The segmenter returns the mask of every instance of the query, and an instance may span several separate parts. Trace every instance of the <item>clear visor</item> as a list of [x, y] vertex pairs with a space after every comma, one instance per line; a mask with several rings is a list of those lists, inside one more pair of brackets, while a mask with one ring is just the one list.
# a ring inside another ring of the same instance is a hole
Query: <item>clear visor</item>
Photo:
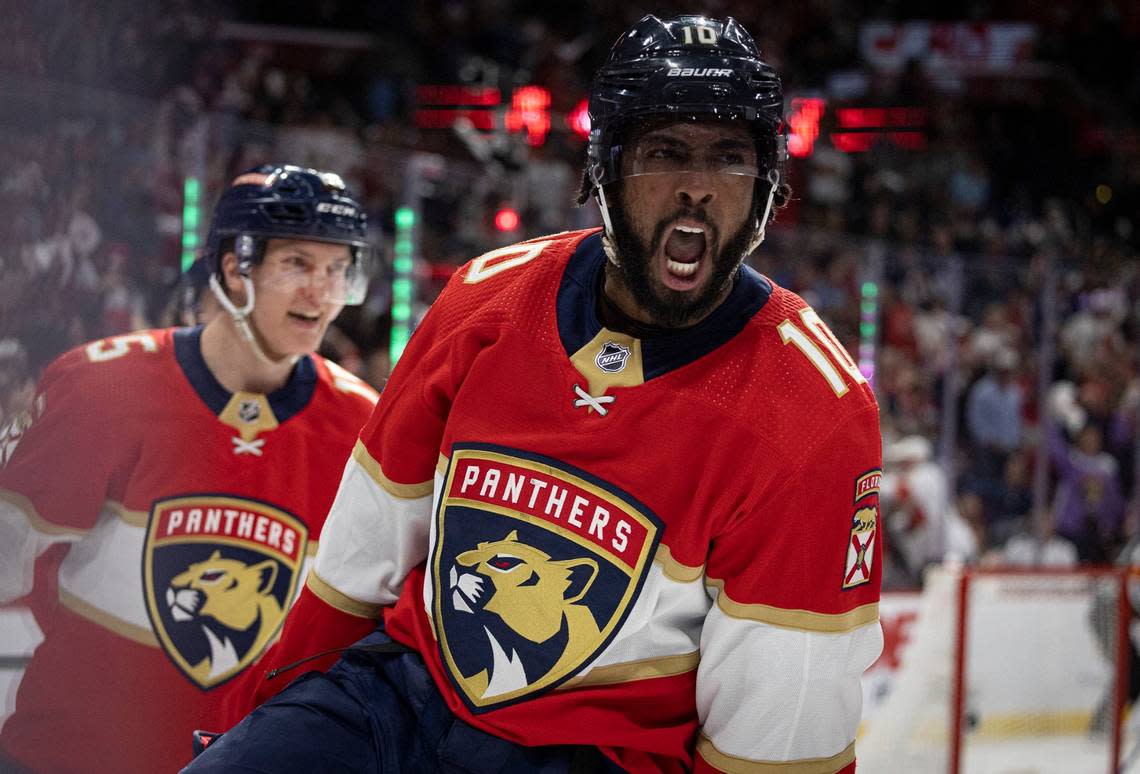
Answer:
[[755, 144], [747, 139], [726, 138], [715, 142], [708, 146], [697, 147], [673, 137], [651, 133], [629, 145], [618, 148], [615, 169], [621, 178], [657, 174], [701, 173], [759, 178], [765, 177], [768, 170], [762, 170], [758, 162]]
[[326, 248], [341, 248], [320, 250], [288, 249], [268, 254], [258, 268], [258, 281], [262, 286], [292, 293], [306, 289], [318, 302], [344, 305], [358, 305], [364, 302], [367, 292], [373, 253], [369, 247], [356, 245], [327, 245]]

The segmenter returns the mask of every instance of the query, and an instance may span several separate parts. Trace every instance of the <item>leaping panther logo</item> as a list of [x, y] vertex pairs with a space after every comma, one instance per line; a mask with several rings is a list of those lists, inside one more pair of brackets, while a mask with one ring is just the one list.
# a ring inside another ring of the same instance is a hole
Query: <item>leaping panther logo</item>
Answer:
[[[270, 559], [251, 565], [232, 559], [223, 558], [217, 549], [206, 561], [191, 564], [186, 571], [173, 578], [166, 592], [166, 602], [175, 621], [182, 622], [197, 621], [209, 645], [209, 655], [191, 667], [192, 674], [200, 683], [207, 683], [237, 668], [248, 651], [260, 652], [274, 632], [274, 624], [281, 619], [282, 607], [272, 594], [278, 570], [278, 563]], [[249, 640], [250, 633], [254, 637], [238, 652], [233, 639]]]
[[599, 634], [599, 627], [589, 607], [578, 603], [586, 595], [598, 574], [598, 562], [588, 558], [557, 561], [541, 550], [519, 542], [517, 531], [511, 531], [504, 539], [493, 542], [481, 542], [476, 549], [459, 554], [450, 572], [451, 601], [455, 610], [478, 617], [487, 638], [491, 666], [465, 678], [475, 695], [486, 698], [522, 689], [544, 675], [581, 659], [583, 649], [592, 649]]

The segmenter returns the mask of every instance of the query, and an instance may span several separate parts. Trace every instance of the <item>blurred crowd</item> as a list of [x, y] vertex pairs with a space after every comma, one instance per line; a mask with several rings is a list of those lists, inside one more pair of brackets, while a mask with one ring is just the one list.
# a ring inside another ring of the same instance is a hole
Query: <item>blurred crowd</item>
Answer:
[[[783, 76], [790, 96], [919, 108], [924, 119], [918, 147], [882, 141], [854, 154], [836, 147], [834, 110], [825, 114], [811, 154], [793, 158], [788, 169], [795, 197], [751, 262], [807, 299], [860, 360], [879, 397], [884, 437], [888, 586], [917, 586], [925, 564], [940, 560], [1060, 565], [1107, 562], [1140, 527], [1136, 474], [1140, 411], [1140, 266], [1136, 214], [1140, 209], [1140, 11], [1125, 2], [1038, 4], [978, 2], [948, 18], [942, 5], [813, 1], [778, 6], [720, 1], [699, 4], [706, 12], [739, 17]], [[185, 321], [186, 295], [179, 285], [183, 251], [183, 180], [190, 173], [201, 179], [203, 223], [220, 188], [234, 173], [262, 161], [287, 161], [341, 172], [368, 209], [375, 240], [386, 256], [365, 305], [345, 311], [324, 351], [380, 388], [388, 370], [389, 276], [396, 206], [417, 197], [419, 310], [427, 306], [455, 266], [487, 249], [526, 236], [597, 223], [593, 208], [572, 209], [584, 144], [561, 120], [580, 102], [607, 43], [644, 11], [595, 2], [565, 7], [525, 2], [244, 4], [83, 0], [25, 3], [9, 14], [9, 47], [0, 57], [0, 212], [0, 423], [28, 404], [39, 372], [62, 350], [97, 337]], [[949, 78], [914, 61], [894, 73], [873, 71], [860, 53], [861, 24], [869, 20], [1021, 21], [1034, 26], [1033, 69], [1003, 77]], [[535, 82], [551, 91], [552, 126], [541, 148], [500, 132], [466, 139], [453, 130], [416, 128], [416, 85], [459, 83], [500, 88]], [[522, 225], [509, 233], [495, 231], [491, 215], [504, 202], [519, 207]], [[661, 15], [692, 10], [691, 4], [663, 1], [651, 9]]]

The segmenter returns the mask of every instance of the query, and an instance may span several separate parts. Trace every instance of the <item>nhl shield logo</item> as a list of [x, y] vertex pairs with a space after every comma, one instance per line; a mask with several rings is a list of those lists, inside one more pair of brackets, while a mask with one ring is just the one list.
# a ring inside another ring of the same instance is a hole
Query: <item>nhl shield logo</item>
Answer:
[[559, 461], [491, 445], [457, 445], [453, 451], [436, 517], [436, 541], [431, 559], [432, 609], [444, 670], [471, 711], [479, 713], [538, 696], [575, 676], [601, 652], [620, 628], [641, 588], [660, 539], [661, 522], [649, 510], [621, 490]]
[[624, 369], [632, 351], [627, 347], [612, 341], [607, 341], [595, 358], [595, 363], [600, 370], [609, 373], [618, 373]]
[[261, 414], [260, 402], [257, 400], [242, 400], [240, 403], [238, 413], [241, 420], [246, 423], [255, 422], [260, 418]]
[[148, 613], [156, 635], [165, 652], [185, 676], [201, 689], [210, 689], [237, 675], [259, 657], [280, 628], [286, 611], [295, 594], [306, 549], [307, 528], [292, 514], [260, 502], [223, 495], [193, 495], [155, 501], [151, 509], [143, 555], [143, 581]]

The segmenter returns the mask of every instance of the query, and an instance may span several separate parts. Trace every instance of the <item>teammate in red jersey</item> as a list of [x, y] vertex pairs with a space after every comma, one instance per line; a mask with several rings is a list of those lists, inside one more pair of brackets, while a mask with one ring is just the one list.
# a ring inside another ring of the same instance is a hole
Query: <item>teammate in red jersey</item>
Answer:
[[305, 670], [293, 662], [358, 640], [327, 673], [308, 671], [215, 742], [187, 770], [191, 772], [368, 771], [853, 771], [861, 700], [860, 675], [878, 656], [880, 438], [876, 402], [861, 372], [818, 316], [798, 297], [743, 265], [783, 196], [782, 86], [739, 23], [690, 15], [664, 21], [648, 15], [618, 41], [593, 84], [587, 186], [602, 208], [605, 230], [556, 235], [492, 251], [461, 267], [414, 334], [349, 462], [305, 590], [289, 615], [260, 699]]
[[365, 218], [336, 175], [290, 166], [264, 167], [238, 177], [217, 204], [208, 244], [209, 282], [223, 312], [203, 326], [138, 332], [89, 343], [64, 355], [45, 370], [30, 416], [9, 427], [3, 444], [7, 459], [0, 471], [0, 600], [26, 596], [45, 635], [20, 683], [15, 712], [3, 726], [0, 768], [19, 766], [42, 772], [152, 772], [176, 770], [190, 759], [192, 732], [213, 720], [225, 695], [274, 639], [304, 577], [345, 463], [378, 395], [353, 375], [313, 354], [327, 327], [346, 303], [360, 303], [367, 283]]

